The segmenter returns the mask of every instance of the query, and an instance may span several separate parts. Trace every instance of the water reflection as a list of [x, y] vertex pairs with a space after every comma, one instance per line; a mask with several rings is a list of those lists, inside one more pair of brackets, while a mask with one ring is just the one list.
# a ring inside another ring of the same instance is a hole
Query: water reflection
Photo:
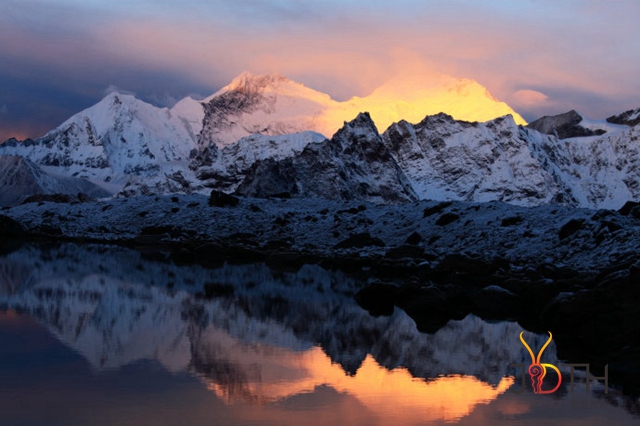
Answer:
[[[351, 295], [365, 284], [340, 272], [309, 265], [294, 271], [278, 271], [259, 263], [244, 265], [223, 264], [211, 269], [146, 259], [139, 252], [116, 248], [67, 244], [44, 249], [27, 246], [0, 259], [0, 327], [11, 331], [34, 318], [67, 347], [83, 357], [72, 362], [89, 364], [88, 376], [105, 380], [115, 375], [137, 390], [143, 381], [160, 382], [163, 392], [180, 401], [179, 418], [164, 417], [164, 423], [210, 423], [214, 406], [217, 423], [316, 424], [416, 424], [447, 422], [508, 422], [526, 419], [549, 419], [549, 408], [564, 402], [556, 414], [585, 421], [603, 416], [613, 417], [623, 423], [634, 419], [626, 412], [584, 393], [584, 386], [577, 385], [575, 394], [568, 395], [565, 384], [557, 394], [545, 398], [528, 391], [518, 396], [509, 390], [515, 383], [509, 363], [527, 362], [528, 355], [517, 338], [522, 327], [512, 322], [488, 323], [473, 316], [451, 322], [432, 335], [418, 333], [412, 319], [398, 309], [390, 317], [373, 317], [356, 305]], [[122, 423], [137, 417], [157, 408], [157, 395], [145, 388], [133, 393], [146, 403], [123, 411], [114, 408], [114, 399], [104, 397], [103, 382], [88, 386], [96, 396], [86, 403], [97, 411], [110, 410], [104, 424]], [[73, 376], [47, 385], [58, 390], [73, 386]], [[537, 349], [545, 342], [546, 336], [529, 335], [526, 340]], [[544, 361], [556, 364], [554, 343], [545, 352]], [[569, 405], [584, 401], [588, 414]], [[20, 409], [1, 406], [17, 415]], [[194, 401], [213, 403], [210, 409]], [[203, 391], [210, 396], [193, 397]], [[123, 407], [116, 391], [113, 397]], [[133, 368], [134, 374], [121, 375]], [[19, 393], [19, 398], [33, 398]]]

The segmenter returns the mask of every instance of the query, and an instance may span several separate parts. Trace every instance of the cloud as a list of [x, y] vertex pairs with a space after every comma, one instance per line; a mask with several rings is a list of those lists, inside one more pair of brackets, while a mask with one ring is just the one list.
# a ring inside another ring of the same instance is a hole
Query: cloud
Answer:
[[5, 0], [0, 7], [0, 55], [4, 63], [0, 76], [30, 82], [42, 95], [50, 86], [86, 99], [103, 97], [105, 84], [129, 88], [141, 97], [165, 105], [190, 93], [211, 94], [245, 69], [257, 74], [278, 72], [341, 100], [366, 95], [402, 73], [428, 79], [438, 73], [477, 80], [498, 99], [507, 102], [529, 118], [549, 108], [562, 112], [579, 106], [582, 112], [598, 117], [635, 107], [640, 89], [639, 71], [640, 28], [637, 24], [640, 2], [622, 0], [613, 8], [596, 1], [555, 1], [515, 2], [500, 0], [490, 3], [458, 0], [426, 2], [399, 0], [399, 4], [373, 0], [366, 2], [329, 0], [325, 2], [276, 1], [196, 0], [186, 8], [179, 2], [142, 0], [126, 7], [118, 2], [63, 0], [55, 4], [42, 0]]
[[0, 107], [0, 114], [7, 114], [9, 110], [6, 104], [2, 104]]
[[520, 90], [516, 92], [511, 96], [512, 102], [514, 105], [523, 106], [538, 106], [547, 102], [549, 98], [545, 94], [538, 91], [524, 89], [526, 90]]

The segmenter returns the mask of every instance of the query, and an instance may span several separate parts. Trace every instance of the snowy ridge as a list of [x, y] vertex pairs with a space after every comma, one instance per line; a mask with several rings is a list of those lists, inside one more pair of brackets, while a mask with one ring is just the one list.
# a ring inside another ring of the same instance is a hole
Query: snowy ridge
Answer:
[[484, 123], [472, 123], [456, 121], [445, 113], [425, 118], [422, 122], [412, 125], [404, 121], [393, 125], [384, 133], [383, 138], [409, 180], [420, 199], [476, 201], [502, 201], [515, 204], [531, 206], [565, 201], [568, 197], [535, 155], [534, 149], [510, 115]]
[[567, 199], [574, 199], [568, 204], [592, 208], [618, 209], [628, 200], [640, 200], [640, 130], [637, 126], [613, 132], [608, 132], [600, 136], [572, 138], [562, 140], [546, 137], [537, 132], [525, 130], [526, 137], [537, 148], [541, 164], [547, 167], [557, 181], [564, 185]]

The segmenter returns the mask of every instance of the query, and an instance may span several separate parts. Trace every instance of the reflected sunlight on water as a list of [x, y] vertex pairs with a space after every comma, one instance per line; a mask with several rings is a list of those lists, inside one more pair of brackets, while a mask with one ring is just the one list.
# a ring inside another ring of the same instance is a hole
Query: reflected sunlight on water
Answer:
[[240, 370], [254, 372], [251, 376], [245, 375], [246, 383], [220, 384], [203, 378], [208, 387], [227, 403], [248, 403], [261, 404], [272, 403], [298, 395], [313, 392], [317, 387], [325, 386], [354, 397], [383, 423], [389, 421], [411, 424], [416, 422], [441, 420], [454, 421], [469, 414], [477, 404], [486, 404], [507, 390], [514, 382], [513, 377], [504, 377], [496, 387], [485, 383], [472, 376], [452, 376], [426, 380], [413, 377], [406, 368], [387, 369], [379, 365], [371, 355], [367, 356], [355, 375], [350, 376], [318, 347], [302, 352], [297, 352], [274, 348], [241, 348], [236, 346], [233, 365]]

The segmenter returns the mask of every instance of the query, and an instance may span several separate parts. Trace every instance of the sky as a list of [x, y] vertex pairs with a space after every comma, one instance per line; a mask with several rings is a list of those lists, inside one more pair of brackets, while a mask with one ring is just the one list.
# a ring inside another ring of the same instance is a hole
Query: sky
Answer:
[[96, 103], [111, 90], [125, 91], [157, 106], [170, 106], [185, 95], [201, 99], [217, 91], [245, 70], [255, 74], [278, 73], [344, 101], [353, 96], [365, 96], [395, 76], [412, 72], [416, 78], [427, 80], [437, 73], [476, 80], [490, 91], [494, 97], [509, 104], [528, 121], [574, 109], [596, 120], [640, 106], [640, 0], [498, 0], [494, 1], [430, 0], [363, 1], [349, 0], [304, 1], [300, 0], [193, 0], [188, 2], [171, 0], [0, 0], [0, 140], [40, 136], [77, 112]]

